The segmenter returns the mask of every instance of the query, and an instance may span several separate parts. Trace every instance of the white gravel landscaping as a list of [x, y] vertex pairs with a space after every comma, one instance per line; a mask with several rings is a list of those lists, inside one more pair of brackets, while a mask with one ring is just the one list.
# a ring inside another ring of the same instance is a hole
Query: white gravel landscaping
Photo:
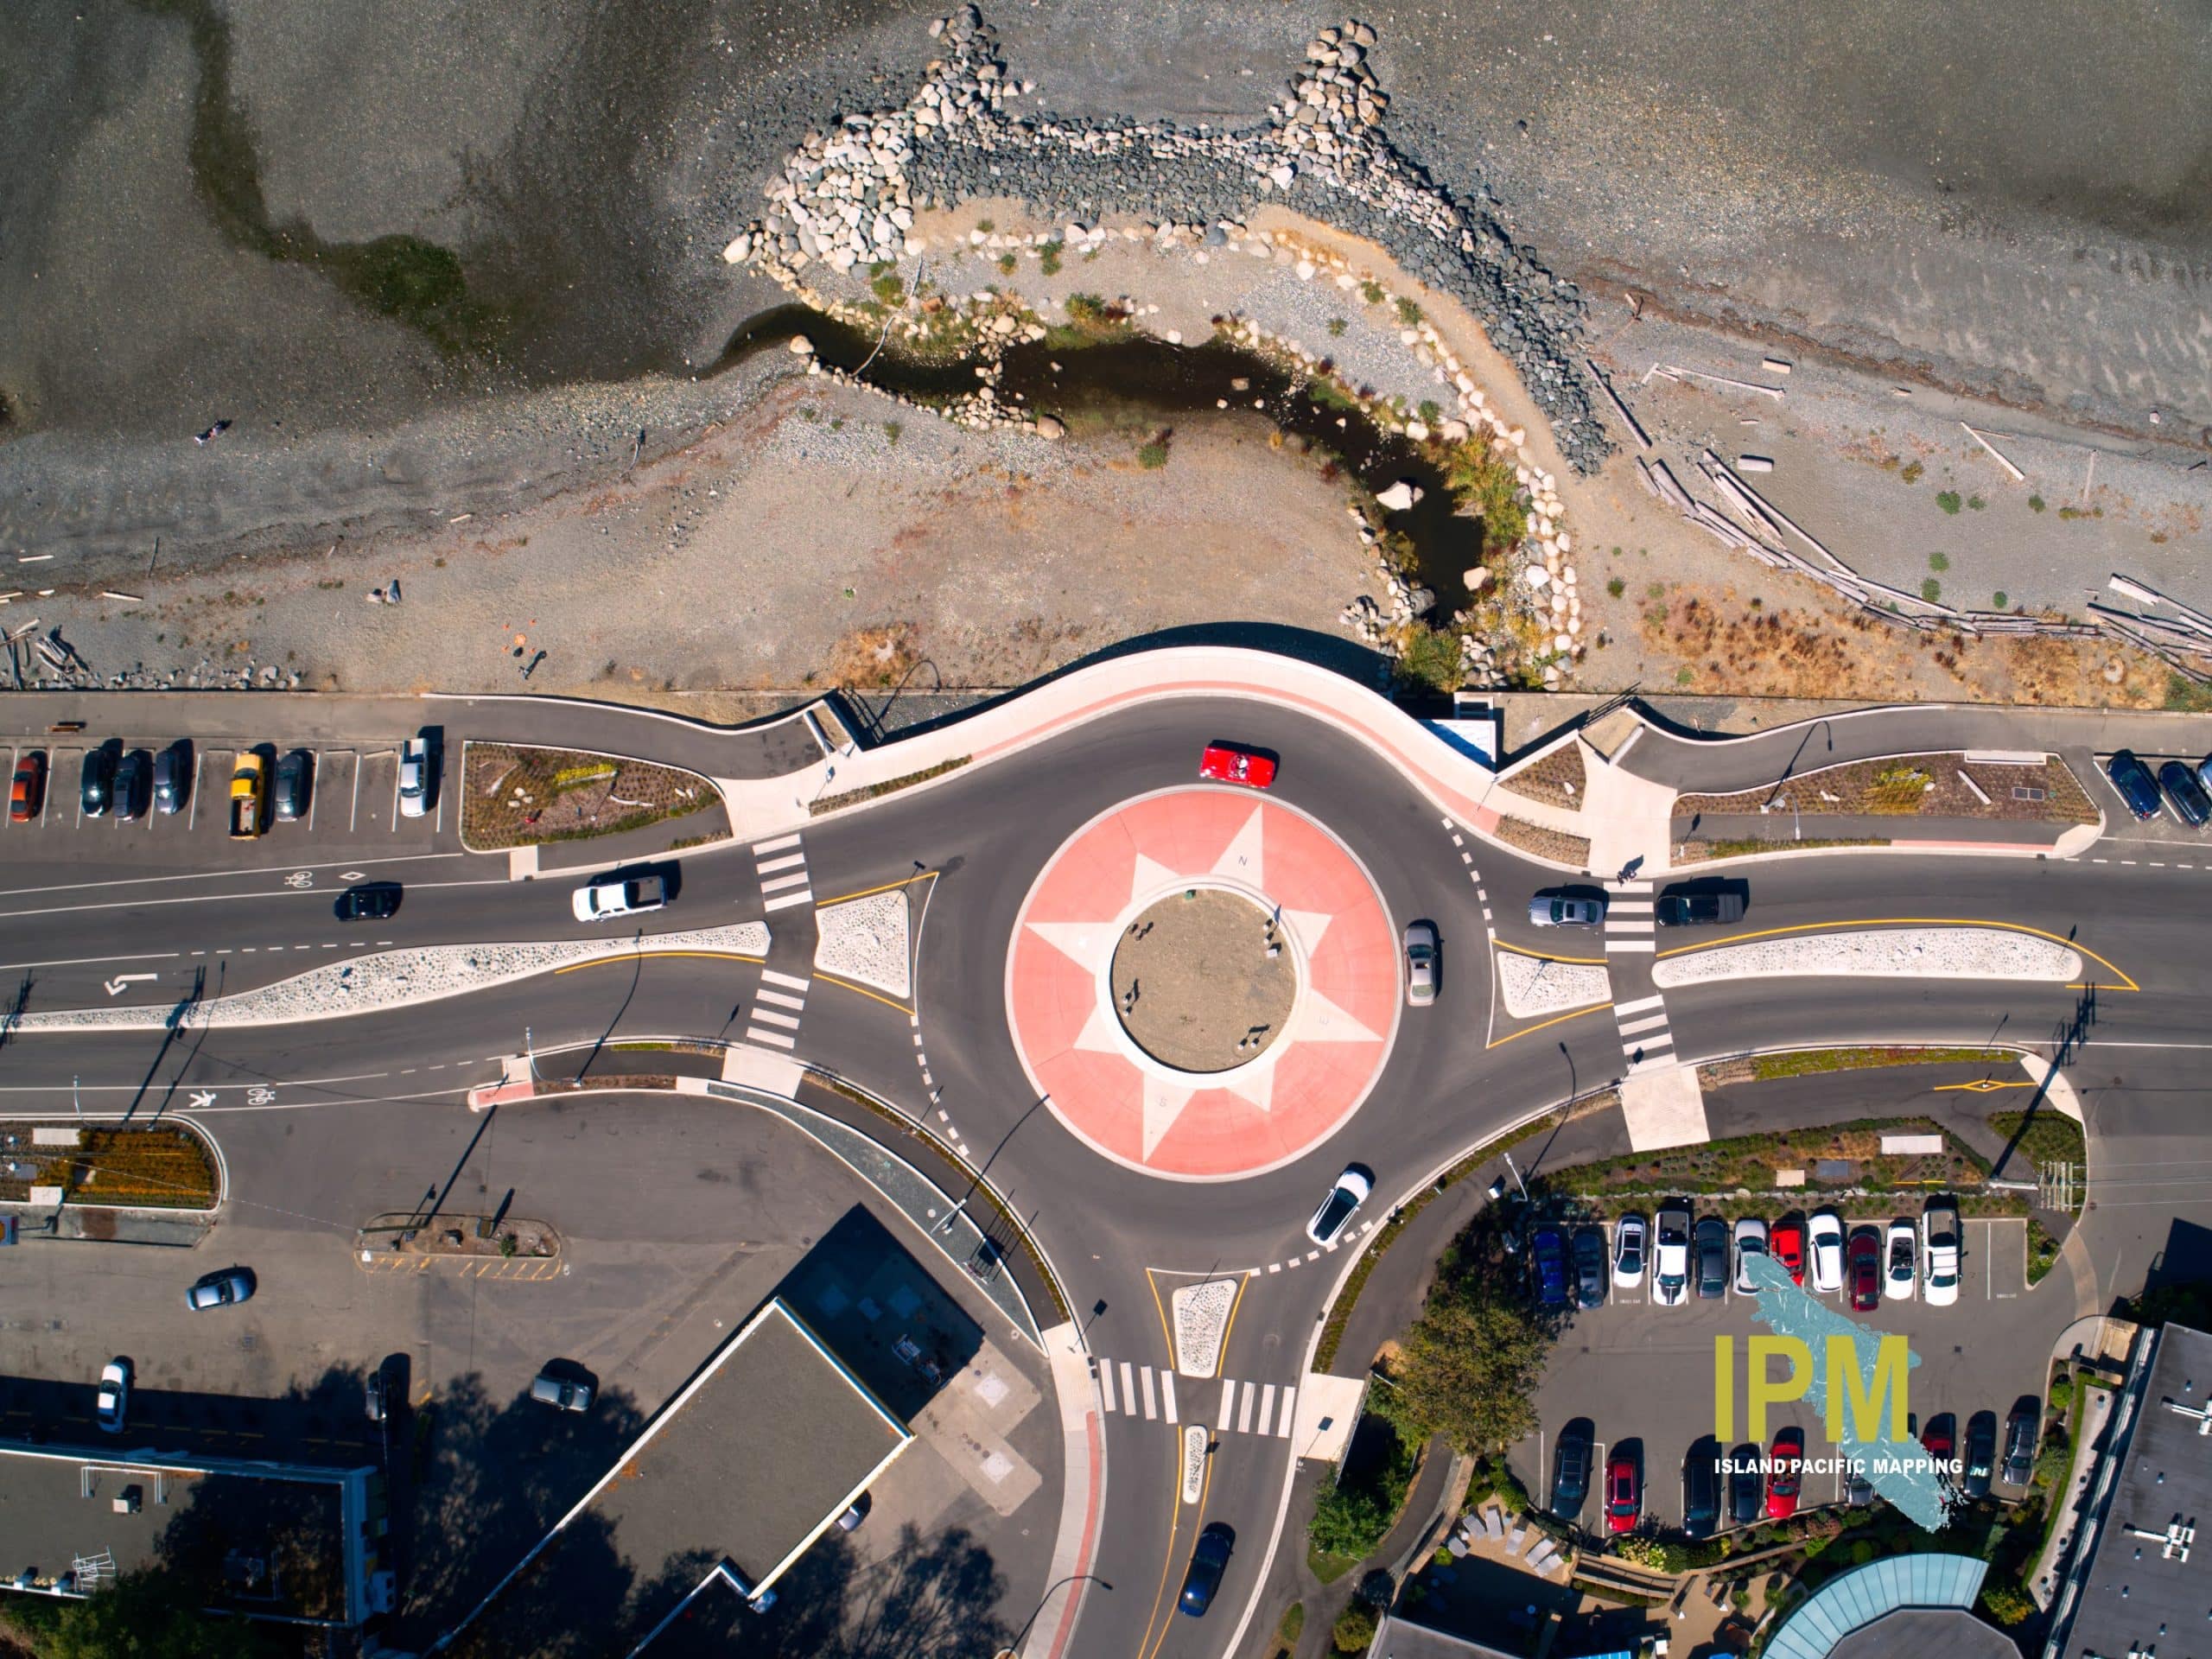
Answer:
[[1229, 1319], [1235, 1304], [1239, 1281], [1232, 1278], [1208, 1281], [1176, 1288], [1171, 1295], [1178, 1372], [1193, 1377], [1211, 1377], [1217, 1374]]
[[1605, 965], [1553, 962], [1502, 950], [1495, 953], [1501, 993], [1508, 1013], [1517, 1019], [1546, 1015], [1607, 1001], [1611, 995], [1608, 973]]
[[911, 917], [906, 889], [903, 887], [819, 908], [817, 912], [817, 943], [814, 962], [817, 971], [858, 982], [904, 999], [911, 995]]
[[765, 957], [771, 939], [766, 924], [755, 921], [729, 926], [658, 934], [639, 942], [627, 938], [429, 947], [371, 953], [237, 995], [210, 998], [176, 1014], [175, 1004], [33, 1012], [14, 1021], [12, 1031], [160, 1030], [175, 1018], [179, 1028], [231, 1028], [300, 1023], [380, 1011], [472, 993], [579, 963], [629, 956], [677, 951], [720, 951]]
[[2084, 968], [2080, 953], [2058, 942], [2005, 930], [1985, 928], [1905, 928], [1813, 935], [1759, 941], [1662, 959], [1655, 964], [1654, 982], [1662, 988], [1731, 979], [1820, 976], [1859, 976], [1979, 978], [2067, 982], [2081, 978]]

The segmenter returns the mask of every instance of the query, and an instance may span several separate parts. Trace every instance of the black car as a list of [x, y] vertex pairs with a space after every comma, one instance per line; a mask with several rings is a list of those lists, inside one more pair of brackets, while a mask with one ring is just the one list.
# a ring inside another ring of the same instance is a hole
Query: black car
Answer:
[[1587, 1418], [1580, 1418], [1570, 1421], [1561, 1430], [1555, 1449], [1550, 1510], [1559, 1519], [1571, 1522], [1578, 1518], [1588, 1496], [1594, 1440], [1594, 1424]]
[[172, 815], [183, 809], [188, 798], [194, 770], [193, 747], [189, 740], [180, 740], [162, 751], [154, 762], [154, 803], [156, 810], [164, 815]]
[[116, 772], [113, 787], [113, 812], [118, 822], [134, 821], [143, 815], [149, 804], [151, 758], [143, 749], [132, 749], [124, 755]]
[[1701, 1299], [1719, 1299], [1726, 1295], [1728, 1277], [1729, 1234], [1728, 1223], [1718, 1217], [1709, 1216], [1699, 1220], [1694, 1230], [1693, 1262], [1697, 1295]]
[[1602, 1230], [1592, 1224], [1576, 1229], [1572, 1240], [1573, 1279], [1577, 1306], [1584, 1309], [1595, 1308], [1605, 1303], [1608, 1283], [1608, 1270], [1605, 1240]]
[[380, 1367], [369, 1374], [365, 1385], [365, 1405], [366, 1418], [372, 1423], [381, 1424], [385, 1421], [387, 1414], [386, 1383], [384, 1370]]
[[313, 758], [306, 750], [296, 749], [283, 755], [276, 766], [272, 796], [275, 817], [280, 821], [295, 821], [307, 816], [312, 785]]
[[2147, 766], [2131, 751], [2124, 749], [2114, 752], [2107, 763], [2107, 776], [2125, 803], [2138, 818], [2145, 820], [2157, 817], [2161, 810], [2161, 796], [2157, 782]]
[[1750, 1442], [1737, 1446], [1729, 1455], [1728, 1503], [1731, 1521], [1738, 1525], [1755, 1524], [1761, 1517], [1764, 1507], [1764, 1483], [1758, 1467], [1762, 1455], [1759, 1446]]
[[1193, 1618], [1205, 1616], [1215, 1597], [1233, 1551], [1234, 1534], [1225, 1523], [1215, 1522], [1200, 1532], [1178, 1600], [1179, 1611]]
[[1969, 1420], [1961, 1486], [1968, 1497], [1975, 1498], [1986, 1497], [1990, 1491], [1995, 1459], [1997, 1422], [1994, 1412], [1986, 1410], [1975, 1413]]
[[2037, 1403], [2024, 1400], [2015, 1407], [2006, 1422], [2005, 1452], [2000, 1477], [2007, 1484], [2025, 1487], [2032, 1476], [2042, 1414]]
[[105, 745], [86, 752], [80, 776], [80, 808], [84, 817], [97, 817], [106, 815], [112, 803], [116, 759], [116, 750]]
[[1718, 1529], [1721, 1516], [1721, 1446], [1716, 1439], [1706, 1435], [1693, 1443], [1685, 1463], [1683, 1478], [1683, 1528], [1693, 1539], [1710, 1536]]
[[2202, 828], [2212, 817], [2212, 801], [2191, 767], [2177, 760], [2169, 760], [2161, 766], [2157, 776], [2167, 798], [2177, 814], [2191, 827]]
[[1742, 919], [1746, 907], [1743, 893], [1735, 889], [1704, 890], [1686, 887], [1662, 892], [1654, 906], [1656, 925], [1662, 927], [1732, 924]]
[[389, 919], [399, 908], [403, 890], [397, 882], [371, 882], [351, 887], [341, 893], [334, 906], [336, 918], [342, 922]]

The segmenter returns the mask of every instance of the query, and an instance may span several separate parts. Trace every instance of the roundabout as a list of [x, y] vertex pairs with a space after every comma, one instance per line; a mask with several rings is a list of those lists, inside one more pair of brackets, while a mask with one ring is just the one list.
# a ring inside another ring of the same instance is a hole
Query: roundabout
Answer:
[[1180, 1180], [1221, 1181], [1261, 1174], [1294, 1160], [1336, 1132], [1363, 1103], [1389, 1054], [1399, 1010], [1397, 952], [1391, 919], [1373, 880], [1350, 849], [1314, 820], [1285, 804], [1241, 792], [1198, 787], [1172, 790], [1116, 805], [1077, 830], [1047, 859], [1021, 908], [1007, 956], [1007, 1007], [1014, 1048], [1029, 1081], [1065, 1126], [1093, 1151], [1142, 1173]]

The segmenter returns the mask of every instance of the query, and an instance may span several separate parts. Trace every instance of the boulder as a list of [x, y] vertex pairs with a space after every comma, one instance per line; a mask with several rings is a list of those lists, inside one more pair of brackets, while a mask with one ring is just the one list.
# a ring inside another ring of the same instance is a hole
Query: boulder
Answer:
[[1377, 493], [1377, 501], [1387, 512], [1398, 512], [1408, 511], [1423, 499], [1426, 491], [1409, 480], [1402, 480]]

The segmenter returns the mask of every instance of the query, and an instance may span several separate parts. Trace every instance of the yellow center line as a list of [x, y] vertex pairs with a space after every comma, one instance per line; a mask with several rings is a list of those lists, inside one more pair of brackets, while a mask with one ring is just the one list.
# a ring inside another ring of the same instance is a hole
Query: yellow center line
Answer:
[[655, 950], [648, 948], [626, 955], [604, 957], [572, 964], [555, 969], [555, 976], [599, 966], [636, 962], [644, 957], [695, 957], [736, 961], [757, 964], [765, 962], [764, 957], [735, 952], [694, 950]]
[[813, 978], [863, 995], [909, 1015], [914, 1014], [914, 1009], [889, 997], [836, 976], [825, 973], [817, 968], [813, 974]]
[[1486, 1049], [1492, 1049], [1555, 1025], [1611, 1009], [1614, 1005], [1609, 1001], [1558, 1015], [1486, 1043]]
[[814, 906], [818, 909], [897, 889], [925, 880], [933, 880], [941, 872], [935, 870], [927, 870], [901, 880], [817, 901]]
[[1980, 928], [2017, 932], [2049, 940], [2081, 952], [2112, 972], [2125, 983], [2110, 986], [2082, 984], [2067, 988], [2096, 988], [2140, 991], [2139, 984], [2114, 963], [2076, 940], [2025, 925], [1980, 918], [1903, 917], [1847, 918], [1755, 931], [1656, 952], [1661, 958], [1680, 956], [1745, 942], [1789, 934], [1904, 926], [1932, 926], [1958, 928]]
[[1985, 1078], [1968, 1082], [1934, 1086], [1933, 1092], [1958, 1091], [1984, 1093], [2012, 1089], [2038, 1087], [2034, 1080], [2003, 1081]]
[[[1166, 1622], [1161, 1624], [1156, 1638], [1152, 1633], [1154, 1621], [1160, 1619], [1160, 1608], [1175, 1557], [1182, 1508], [1182, 1436], [1179, 1432], [1171, 1438], [1171, 1529], [1164, 1554], [1160, 1579], [1141, 1648], [1141, 1659], [1155, 1659], [1173, 1622], [1175, 1611], [1171, 1605]], [[1210, 1484], [1211, 1458], [1208, 1458], [1198, 1509], [1202, 1515], [1205, 1492]]]
[[1607, 965], [1607, 957], [1585, 958], [1551, 955], [1544, 952], [1512, 944], [1502, 940], [1494, 939], [1492, 943], [1496, 949], [1510, 952], [1538, 960], [1581, 965]]

